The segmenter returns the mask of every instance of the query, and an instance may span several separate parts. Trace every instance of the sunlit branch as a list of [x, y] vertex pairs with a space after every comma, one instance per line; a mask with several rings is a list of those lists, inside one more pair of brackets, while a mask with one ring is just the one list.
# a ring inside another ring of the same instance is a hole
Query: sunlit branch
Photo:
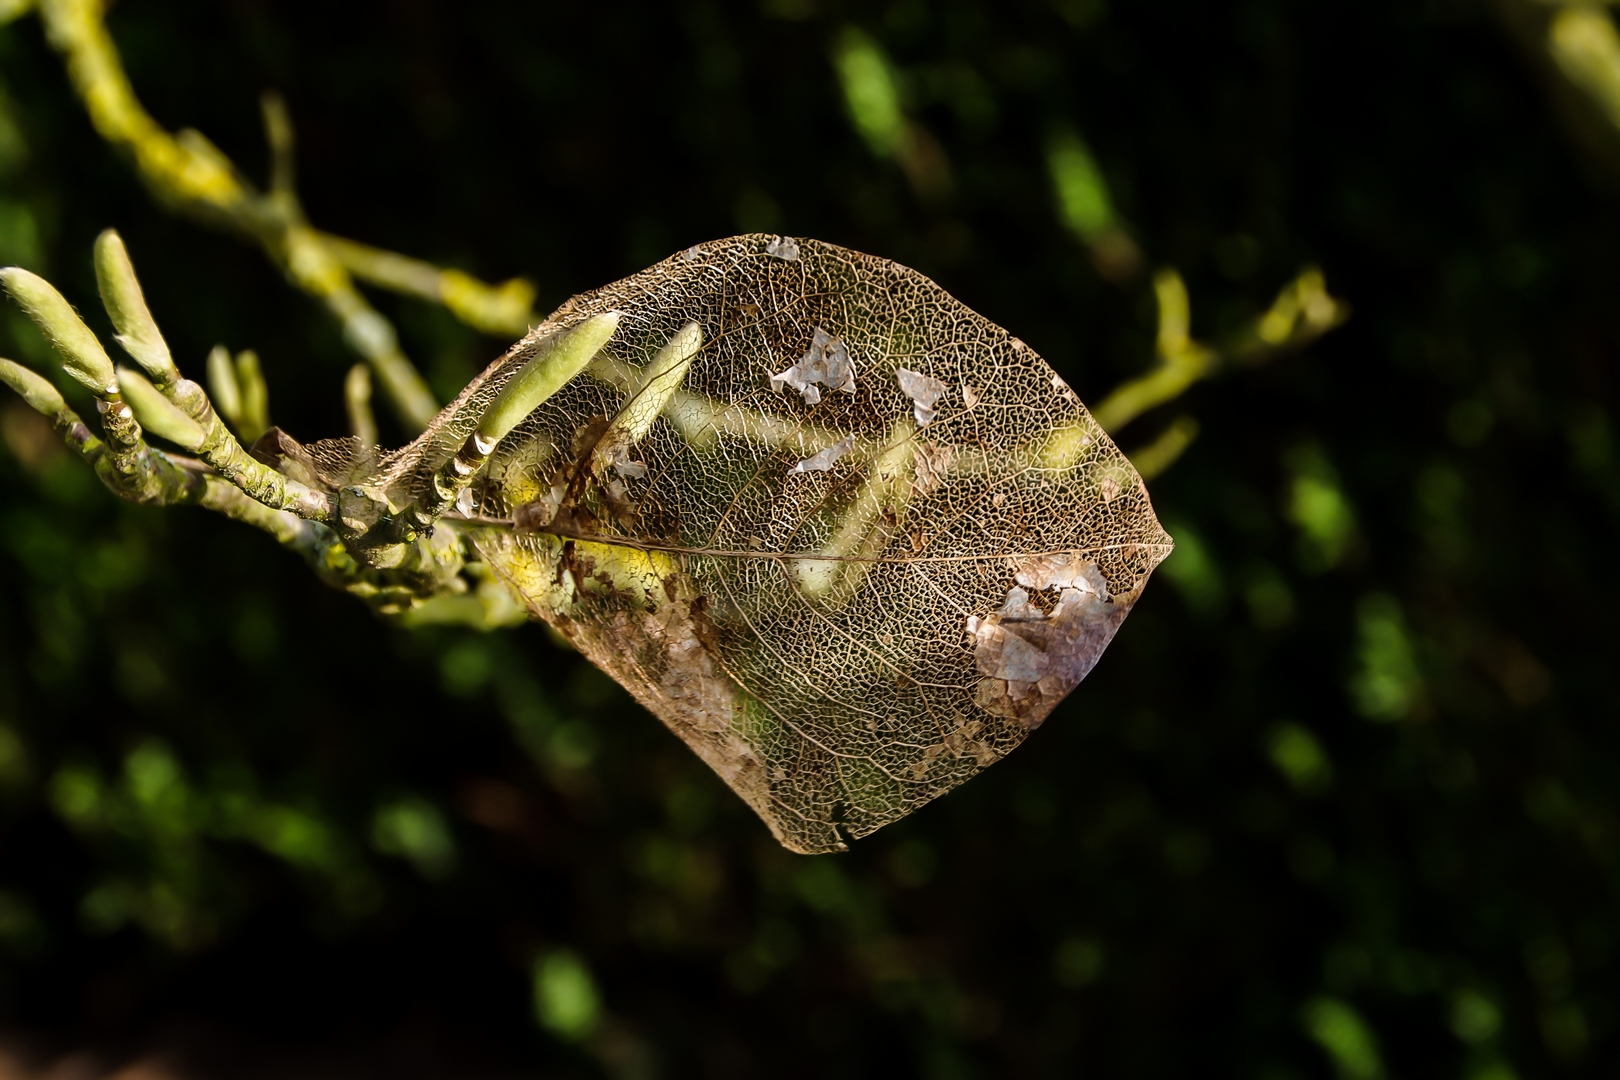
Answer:
[[501, 336], [521, 336], [542, 319], [531, 309], [536, 293], [531, 283], [518, 277], [497, 285], [486, 284], [461, 271], [439, 267], [425, 261], [322, 233], [321, 237], [337, 260], [355, 277], [387, 289], [444, 305], [457, 319], [483, 332]]
[[1192, 443], [1199, 431], [1199, 425], [1196, 419], [1190, 416], [1180, 416], [1153, 441], [1128, 455], [1130, 461], [1144, 480], [1150, 480], [1168, 469]]
[[1280, 292], [1270, 308], [1218, 349], [1220, 355], [1240, 363], [1261, 363], [1280, 353], [1300, 349], [1349, 319], [1350, 305], [1327, 294], [1324, 275], [1317, 268], [1309, 267]]
[[402, 352], [393, 326], [369, 304], [352, 282], [355, 277], [443, 304], [457, 317], [480, 330], [503, 334], [523, 332], [531, 320], [532, 287], [518, 280], [491, 287], [459, 271], [448, 270], [320, 233], [309, 226], [293, 192], [293, 131], [284, 106], [271, 95], [263, 102], [272, 166], [268, 193], [257, 192], [218, 148], [193, 129], [170, 134], [151, 117], [137, 99], [106, 26], [100, 0], [39, 0], [37, 7], [52, 45], [65, 59], [69, 75], [99, 135], [129, 154], [143, 179], [161, 202], [256, 240], [295, 285], [320, 301], [342, 325], [346, 341], [369, 362], [380, 388], [404, 423], [416, 431], [428, 425], [438, 407], [420, 374]]
[[[123, 499], [147, 506], [198, 506], [256, 527], [303, 556], [324, 580], [363, 599], [384, 615], [404, 615], [432, 596], [459, 593], [451, 582], [463, 566], [458, 535], [447, 528], [440, 540], [400, 574], [358, 563], [332, 529], [317, 521], [267, 504], [263, 492], [249, 493], [252, 485], [232, 482], [203, 461], [162, 452], [147, 444], [143, 426], [154, 435], [213, 456], [202, 426], [134, 368], [118, 368], [118, 384], [95, 391], [105, 437], [96, 436], [49, 381], [10, 360], [0, 359], [0, 380], [47, 420], [73, 453], [88, 463], [106, 486]], [[511, 623], [510, 605], [488, 595], [481, 578], [478, 588], [486, 626]], [[183, 396], [188, 388], [200, 395], [200, 388], [182, 379], [175, 384]], [[477, 624], [468, 610], [459, 621]]]
[[[1349, 306], [1327, 294], [1322, 272], [1310, 267], [1282, 289], [1269, 309], [1217, 348], [1194, 340], [1190, 334], [1190, 303], [1185, 285], [1177, 272], [1169, 269], [1158, 271], [1153, 282], [1160, 312], [1156, 348], [1159, 363], [1153, 370], [1114, 389], [1092, 412], [1096, 421], [1113, 435], [1141, 414], [1178, 398], [1199, 381], [1216, 373], [1225, 362], [1258, 363], [1307, 345], [1348, 318]], [[1177, 456], [1197, 430], [1186, 428]], [[1159, 463], [1162, 470], [1174, 459], [1174, 455]]]
[[1118, 387], [1091, 411], [1105, 431], [1115, 432], [1144, 412], [1178, 397], [1193, 384], [1210, 373], [1218, 358], [1214, 350], [1192, 339], [1189, 334], [1189, 303], [1185, 286], [1179, 274], [1173, 270], [1161, 270], [1155, 275], [1153, 283], [1159, 306], [1159, 328], [1156, 347], [1159, 362], [1155, 369]]
[[[455, 528], [414, 530], [422, 519], [396, 510], [383, 492], [352, 484], [334, 492], [308, 468], [281, 470], [245, 450], [201, 386], [182, 376], [147, 306], [124, 244], [115, 231], [106, 230], [95, 242], [96, 275], [104, 306], [117, 331], [117, 341], [141, 367], [115, 366], [97, 337], [55, 287], [37, 275], [17, 267], [0, 269], [0, 283], [49, 341], [64, 372], [90, 390], [96, 401], [103, 435], [93, 435], [49, 381], [10, 361], [0, 360], [0, 381], [21, 395], [95, 471], [107, 488], [126, 500], [148, 506], [197, 505], [255, 525], [300, 551], [323, 579], [366, 600], [383, 615], [402, 615], [433, 596], [465, 594], [470, 584], [460, 576], [468, 561], [463, 535]], [[226, 400], [239, 431], [265, 413], [263, 384], [252, 352], [243, 352], [233, 360], [221, 346], [210, 357], [210, 380]], [[618, 319], [600, 316], [558, 336], [555, 349], [567, 370], [552, 381], [564, 381], [585, 364]], [[185, 449], [197, 458], [166, 455], [147, 444], [148, 433]], [[492, 626], [511, 618], [510, 608], [486, 599], [482, 605]], [[534, 396], [534, 386], [519, 384], [516, 394]], [[351, 385], [351, 412], [359, 410]], [[491, 583], [474, 575], [480, 590]]]
[[0, 359], [0, 381], [21, 395], [27, 404], [46, 418], [71, 451], [88, 463], [108, 487], [129, 500], [150, 505], [195, 505], [210, 509], [268, 532], [283, 544], [310, 554], [320, 545], [319, 527], [285, 511], [274, 510], [255, 501], [198, 462], [173, 457], [148, 447], [132, 414], [120, 418], [121, 422], [107, 423], [108, 412], [119, 407], [119, 395], [110, 391], [98, 396], [98, 404], [111, 402], [111, 409], [103, 410], [103, 422], [108, 430], [108, 439], [97, 438], [47, 380], [8, 360]]

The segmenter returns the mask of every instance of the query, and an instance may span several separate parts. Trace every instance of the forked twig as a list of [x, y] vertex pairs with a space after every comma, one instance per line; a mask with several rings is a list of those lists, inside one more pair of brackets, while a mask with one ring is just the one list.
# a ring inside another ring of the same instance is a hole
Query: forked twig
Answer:
[[[1261, 363], [1284, 353], [1299, 350], [1349, 317], [1349, 305], [1328, 295], [1321, 271], [1309, 267], [1280, 292], [1270, 308], [1218, 348], [1199, 342], [1190, 336], [1190, 300], [1180, 275], [1173, 269], [1160, 270], [1152, 281], [1160, 310], [1156, 347], [1158, 364], [1150, 371], [1117, 387], [1092, 410], [1094, 419], [1112, 435], [1144, 413], [1179, 397], [1197, 382], [1213, 375], [1227, 363]], [[1194, 440], [1199, 427], [1192, 417], [1180, 417], [1154, 442], [1129, 456], [1145, 480], [1167, 469]]]
[[257, 191], [222, 152], [196, 130], [169, 133], [140, 105], [106, 25], [100, 0], [39, 0], [36, 5], [52, 46], [64, 57], [71, 81], [100, 136], [128, 153], [144, 181], [163, 203], [255, 240], [296, 286], [321, 302], [343, 327], [345, 341], [364, 357], [399, 418], [414, 431], [426, 427], [438, 410], [430, 390], [400, 347], [393, 327], [355, 287], [354, 278], [443, 304], [459, 319], [487, 333], [520, 334], [531, 322], [532, 286], [518, 279], [493, 287], [467, 275], [323, 233], [308, 225], [293, 189], [293, 132], [283, 104], [271, 95], [263, 103], [272, 163], [268, 192]]

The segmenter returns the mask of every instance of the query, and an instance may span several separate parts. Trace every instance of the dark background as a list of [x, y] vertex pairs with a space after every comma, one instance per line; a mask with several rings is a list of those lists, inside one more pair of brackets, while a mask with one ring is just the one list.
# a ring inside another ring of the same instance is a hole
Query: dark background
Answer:
[[[7, 394], [0, 462], [0, 1027], [45, 1057], [91, 1047], [107, 1066], [157, 1048], [204, 1075], [252, 1076], [293, 1058], [343, 1076], [1377, 1076], [1371, 1045], [1388, 1075], [1482, 1079], [1612, 1075], [1620, 1007], [1614, 543], [1620, 484], [1611, 430], [1620, 294], [1618, 196], [1567, 136], [1535, 75], [1485, 5], [1459, 1], [1314, 4], [1268, 0], [622, 3], [121, 1], [109, 18], [138, 94], [165, 127], [198, 127], [254, 177], [264, 173], [257, 95], [285, 93], [299, 134], [300, 192], [318, 226], [494, 278], [530, 276], [544, 310], [697, 241], [758, 229], [813, 236], [907, 262], [1034, 346], [1089, 401], [1151, 364], [1155, 311], [1145, 277], [1110, 285], [1059, 219], [1044, 158], [1052, 130], [1083, 131], [1148, 262], [1186, 275], [1196, 335], [1213, 338], [1252, 317], [1309, 262], [1355, 314], [1307, 352], [1213, 380], [1120, 434], [1127, 453], [1186, 410], [1203, 435], [1151, 489], [1178, 549], [1094, 673], [1022, 750], [966, 787], [835, 858], [788, 855], [705, 767], [609, 681], [534, 626], [496, 635], [391, 629], [256, 533], [201, 514], [120, 505], [76, 462], [50, 451]], [[162, 210], [90, 126], [33, 17], [0, 30], [9, 140], [0, 177], [0, 259], [44, 272], [99, 326], [89, 254], [100, 228], [122, 229], [175, 355], [195, 373], [216, 340], [262, 353], [275, 421], [302, 439], [341, 434], [345, 352], [334, 326], [249, 245]], [[902, 72], [912, 116], [944, 149], [954, 187], [923, 199], [852, 128], [830, 56], [846, 25], [867, 31]], [[503, 348], [419, 302], [376, 296], [443, 398]], [[548, 960], [588, 972], [600, 1010], [571, 1036], [537, 1021], [532, 974]], [[376, 815], [398, 805], [449, 830], [397, 857]], [[40, 344], [13, 309], [0, 317], [0, 352], [39, 363]], [[1325, 757], [1276, 755], [1279, 730]]]

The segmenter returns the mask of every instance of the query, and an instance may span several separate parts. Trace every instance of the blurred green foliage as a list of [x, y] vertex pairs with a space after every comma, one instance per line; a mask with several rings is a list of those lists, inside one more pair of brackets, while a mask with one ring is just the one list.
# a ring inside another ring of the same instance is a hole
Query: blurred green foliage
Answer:
[[[1180, 545], [1097, 670], [1022, 750], [963, 789], [835, 859], [787, 855], [707, 770], [609, 681], [530, 625], [500, 636], [384, 627], [257, 534], [199, 514], [120, 505], [10, 396], [0, 409], [0, 1017], [64, 1045], [134, 1046], [188, 1023], [328, 1056], [360, 1044], [399, 1044], [447, 1075], [1465, 1077], [1472, 1080], [1612, 1074], [1620, 1005], [1620, 738], [1613, 613], [1620, 468], [1613, 427], [1620, 320], [1620, 195], [1572, 143], [1484, 3], [1448, 0], [1379, 3], [815, 0], [650, 5], [123, 3], [109, 17], [138, 93], [166, 127], [196, 126], [255, 177], [265, 173], [258, 94], [281, 90], [298, 130], [301, 197], [323, 227], [496, 280], [528, 275], [546, 308], [700, 240], [758, 228], [817, 236], [914, 265], [1037, 348], [1088, 402], [1154, 362], [1152, 287], [1085, 246], [1104, 219], [1128, 222], [1146, 265], [1180, 269], [1197, 340], [1223, 340], [1261, 314], [1304, 264], [1316, 263], [1356, 315], [1305, 353], [1194, 385], [1174, 407], [1197, 415], [1199, 438], [1152, 492]], [[337, 328], [247, 245], [160, 210], [90, 127], [36, 21], [0, 28], [0, 257], [49, 275], [101, 332], [88, 252], [102, 227], [121, 229], [178, 359], [196, 368], [217, 340], [261, 355], [277, 423], [302, 439], [341, 434], [347, 352]], [[503, 348], [423, 302], [376, 296], [444, 400]], [[0, 353], [39, 364], [44, 344], [14, 309], [0, 315]], [[1128, 450], [1173, 421], [1152, 411], [1124, 433]]]

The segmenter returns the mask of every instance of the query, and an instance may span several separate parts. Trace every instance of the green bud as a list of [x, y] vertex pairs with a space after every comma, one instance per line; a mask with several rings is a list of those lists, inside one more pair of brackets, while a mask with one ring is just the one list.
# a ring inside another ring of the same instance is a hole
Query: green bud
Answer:
[[19, 394], [30, 407], [40, 414], [53, 419], [66, 407], [66, 403], [55, 387], [46, 379], [34, 372], [8, 359], [0, 358], [0, 381]]
[[58, 353], [65, 371], [99, 397], [105, 397], [119, 392], [113, 365], [96, 337], [57, 290], [37, 274], [17, 267], [0, 269], [0, 283], [42, 331]]
[[99, 235], [94, 246], [94, 260], [102, 302], [118, 332], [114, 340], [160, 385], [169, 385], [180, 377], [169, 350], [149, 310], [123, 241], [116, 231], [109, 229]]
[[377, 446], [378, 432], [371, 404], [372, 386], [369, 369], [363, 364], [355, 364], [349, 371], [344, 384], [344, 399], [352, 433], [363, 446], [372, 447]]
[[215, 409], [233, 429], [240, 431], [243, 409], [242, 394], [230, 352], [223, 344], [213, 346], [206, 360], [206, 369], [209, 393]]
[[702, 344], [702, 330], [696, 322], [689, 322], [675, 334], [642, 370], [628, 397], [627, 403], [613, 422], [613, 427], [628, 445], [638, 443], [650, 430], [655, 420], [681, 385]]
[[609, 312], [586, 320], [575, 326], [550, 336], [540, 343], [535, 355], [508, 384], [483, 417], [476, 434], [484, 442], [492, 444], [505, 436], [524, 418], [582, 371], [612, 336], [619, 322], [620, 312]]
[[243, 350], [235, 356], [235, 370], [241, 397], [241, 418], [238, 427], [238, 434], [246, 442], [252, 443], [269, 428], [268, 390], [258, 355], [255, 350]]
[[203, 444], [205, 434], [201, 426], [171, 401], [139, 372], [128, 367], [119, 367], [118, 374], [123, 397], [145, 430], [187, 450], [196, 450]]

